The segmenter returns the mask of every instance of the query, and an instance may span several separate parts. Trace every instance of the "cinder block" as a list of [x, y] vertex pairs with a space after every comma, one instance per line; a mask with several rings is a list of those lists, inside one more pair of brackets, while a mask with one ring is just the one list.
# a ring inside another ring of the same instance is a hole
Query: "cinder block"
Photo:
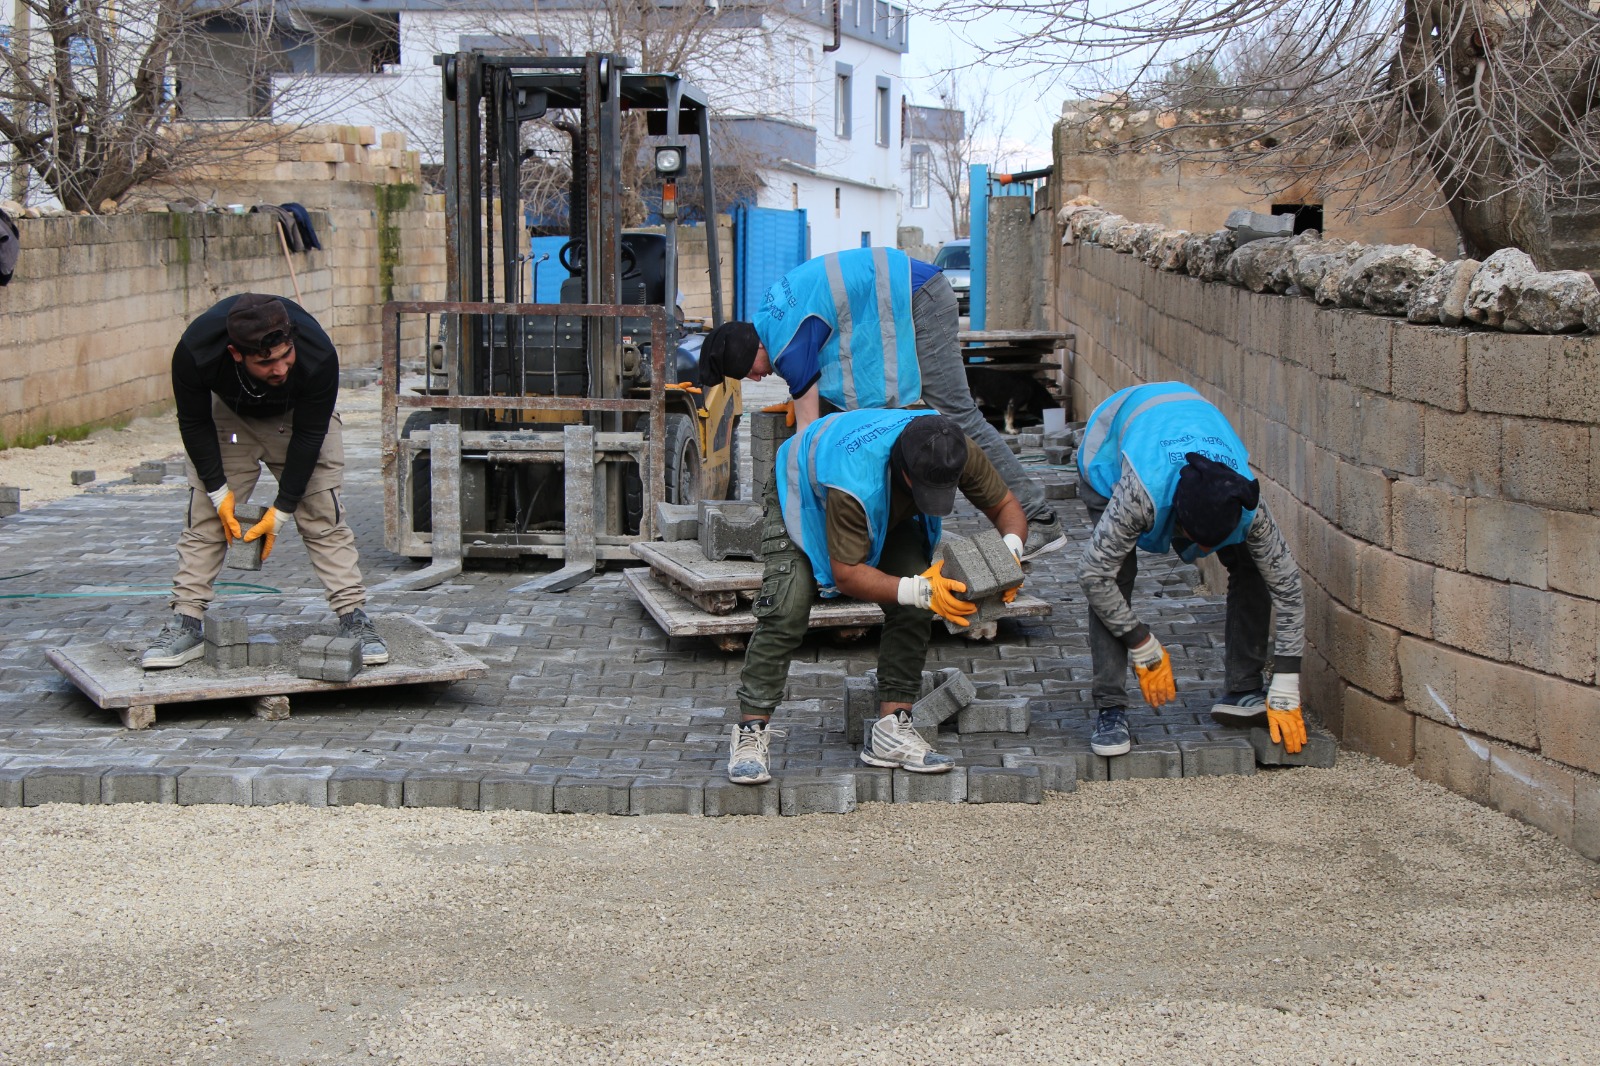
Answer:
[[1461, 411], [1466, 410], [1466, 331], [1412, 325], [1394, 330], [1392, 354], [1391, 391], [1398, 398], [1420, 401], [1442, 410]]
[[[1529, 748], [1539, 745], [1542, 731], [1538, 716], [1546, 679], [1536, 672], [1473, 655], [1436, 643], [1408, 637], [1401, 639], [1398, 654], [1404, 686], [1404, 702], [1409, 712], [1449, 726], [1458, 727]], [[1422, 726], [1417, 726], [1418, 760], [1422, 759]]]
[[785, 775], [779, 782], [779, 813], [783, 816], [795, 816], [811, 814], [840, 814], [852, 812], [856, 807], [856, 785], [852, 774], [831, 774], [822, 776]]
[[959, 713], [975, 699], [976, 691], [969, 678], [958, 670], [947, 667], [937, 687], [913, 704], [911, 712], [913, 726], [919, 730], [936, 731], [940, 724]]
[[1540, 677], [1538, 682], [1540, 695], [1537, 702], [1538, 750], [1546, 758], [1600, 775], [1600, 691], [1591, 685], [1579, 684], [1553, 677]]
[[1358, 688], [1349, 685], [1344, 692], [1342, 723], [1344, 744], [1354, 750], [1370, 754], [1398, 766], [1409, 766], [1415, 756], [1415, 717], [1403, 703], [1379, 700]]
[[237, 645], [248, 645], [249, 633], [248, 621], [241, 611], [215, 608], [206, 611], [203, 623], [203, 635], [206, 643], [221, 647]]
[[1363, 597], [1359, 606], [1363, 613], [1374, 620], [1420, 636], [1431, 636], [1435, 569], [1432, 565], [1409, 559], [1381, 548], [1367, 546], [1360, 551], [1360, 577]]
[[626, 815], [630, 812], [631, 779], [563, 777], [557, 780], [553, 794], [553, 811], [557, 813]]
[[1576, 777], [1574, 783], [1574, 819], [1572, 845], [1575, 850], [1591, 860], [1600, 860], [1600, 782], [1592, 777]]
[[1551, 834], [1564, 843], [1571, 842], [1574, 816], [1574, 775], [1571, 771], [1514, 748], [1490, 742], [1491, 749], [1489, 789], [1490, 805], [1517, 819]]
[[1292, 754], [1285, 751], [1281, 744], [1272, 741], [1268, 729], [1263, 726], [1253, 727], [1249, 730], [1247, 739], [1255, 751], [1257, 764], [1263, 766], [1301, 766], [1321, 768], [1330, 768], [1334, 766], [1337, 758], [1337, 742], [1332, 736], [1312, 723], [1307, 722], [1307, 742], [1300, 752]]
[[669, 542], [698, 540], [700, 534], [699, 509], [697, 504], [673, 504], [659, 500], [656, 504], [656, 515], [657, 531], [661, 540]]
[[1596, 671], [1597, 604], [1593, 601], [1544, 590], [1511, 585], [1510, 660], [1540, 672], [1585, 683], [1593, 683]]
[[761, 534], [764, 518], [761, 504], [747, 501], [703, 501], [699, 502], [699, 538], [702, 550], [708, 560], [719, 561], [734, 557], [761, 559]]
[[[1510, 655], [1511, 587], [1501, 582], [1445, 570], [1435, 572], [1435, 594], [1433, 624], [1434, 637], [1442, 642], [1489, 658], [1505, 661]], [[1385, 698], [1390, 698], [1388, 691], [1379, 691], [1351, 676], [1350, 680]], [[1345, 673], [1338, 659], [1332, 659], [1335, 665]]]
[[181, 773], [178, 779], [177, 802], [181, 805], [214, 804], [251, 805], [253, 798], [253, 781], [262, 772], [260, 767], [193, 767]]
[[1177, 778], [1183, 776], [1181, 754], [1176, 741], [1171, 739], [1139, 739], [1127, 754], [1106, 758], [1108, 780], [1121, 780], [1155, 778]]
[[90, 483], [96, 480], [96, 471], [91, 469], [75, 470], [71, 471], [70, 477], [72, 485], [77, 486]]
[[381, 769], [346, 766], [335, 769], [328, 782], [328, 802], [330, 806], [367, 805], [387, 807], [400, 807], [403, 802], [403, 790], [407, 771], [403, 769]]
[[410, 808], [434, 807], [473, 810], [479, 809], [479, 777], [456, 771], [411, 771], [404, 778], [402, 806]]
[[1393, 549], [1402, 555], [1453, 570], [1465, 568], [1465, 497], [1421, 482], [1397, 481], [1392, 489]]
[[1547, 514], [1547, 571], [1550, 588], [1594, 599], [1600, 599], [1600, 551], [1596, 551], [1596, 545], [1600, 545], [1600, 518], [1594, 515], [1550, 510]]
[[705, 816], [710, 817], [749, 815], [778, 815], [780, 804], [779, 788], [776, 784], [770, 783], [759, 785], [741, 785], [725, 780], [714, 780], [706, 783], [703, 792], [703, 811]]
[[106, 804], [127, 803], [177, 803], [177, 780], [183, 769], [170, 767], [156, 768], [130, 767], [113, 767], [101, 777], [101, 802]]
[[1021, 803], [1036, 804], [1042, 801], [1042, 776], [1038, 767], [996, 767], [975, 766], [967, 768], [967, 790], [966, 801], [972, 803]]
[[253, 804], [259, 806], [294, 804], [316, 807], [329, 806], [329, 779], [333, 772], [333, 767], [272, 767], [255, 779], [253, 789]]
[[1391, 480], [1381, 471], [1348, 463], [1338, 463], [1337, 471], [1338, 525], [1349, 533], [1371, 543], [1386, 547], [1390, 545]]
[[[1401, 693], [1397, 649], [1400, 633], [1394, 628], [1372, 621], [1329, 600], [1326, 607], [1326, 620], [1328, 627], [1327, 646], [1320, 649], [1342, 677], [1384, 699], [1397, 699]], [[1434, 631], [1438, 632], [1438, 617], [1436, 611]]]
[[959, 734], [987, 732], [1026, 733], [1031, 724], [1030, 700], [1026, 697], [1013, 697], [1004, 699], [974, 700], [959, 711], [956, 717], [956, 729]]
[[101, 782], [106, 768], [56, 768], [34, 767], [22, 781], [22, 805], [28, 807], [51, 803], [98, 804], [102, 803]]
[[922, 802], [937, 802], [960, 803], [966, 801], [968, 768], [957, 766], [949, 771], [937, 774], [915, 773], [897, 769], [893, 776], [893, 803]]
[[515, 774], [488, 774], [479, 781], [479, 804], [482, 811], [513, 810], [552, 813], [556, 777]]
[[704, 788], [702, 784], [654, 778], [639, 778], [633, 782], [629, 796], [629, 813], [634, 816], [660, 814], [685, 814], [698, 816], [703, 814]]
[[1077, 790], [1078, 759], [1071, 755], [1046, 755], [1007, 753], [1002, 756], [1002, 765], [1007, 768], [1020, 769], [1032, 768], [1039, 770], [1042, 788], [1047, 791], [1070, 792]]
[[1186, 777], [1251, 775], [1257, 772], [1254, 749], [1243, 735], [1198, 739], [1178, 738], [1177, 743], [1181, 761], [1182, 775]]
[[1482, 804], [1489, 803], [1489, 751], [1484, 741], [1452, 726], [1441, 724], [1419, 715], [1415, 720], [1416, 755], [1412, 770], [1420, 777]]
[[266, 668], [278, 665], [281, 659], [281, 645], [272, 634], [258, 633], [250, 636], [247, 646], [248, 665], [252, 668]]
[[[230, 568], [252, 571], [262, 570], [262, 551], [265, 541], [260, 538], [247, 542], [240, 538], [230, 541], [225, 552], [224, 564]], [[235, 516], [241, 526], [241, 533], [247, 531], [259, 522], [265, 515], [266, 508], [257, 506], [235, 506]]]

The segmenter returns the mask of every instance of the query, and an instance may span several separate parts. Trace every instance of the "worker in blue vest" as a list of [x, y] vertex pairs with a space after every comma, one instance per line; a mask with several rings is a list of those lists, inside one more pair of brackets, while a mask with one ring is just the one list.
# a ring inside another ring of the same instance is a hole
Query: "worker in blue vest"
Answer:
[[710, 332], [701, 351], [700, 376], [704, 388], [721, 383], [725, 377], [758, 380], [775, 371], [790, 386], [795, 424], [800, 431], [822, 413], [873, 408], [901, 408], [921, 402], [956, 421], [968, 437], [979, 445], [1022, 506], [1029, 525], [1023, 557], [1026, 561], [1065, 546], [1067, 537], [1038, 480], [1030, 477], [997, 431], [981, 415], [971, 394], [958, 340], [959, 320], [956, 296], [941, 269], [895, 249], [878, 247], [847, 250], [814, 258], [794, 268], [769, 289], [750, 323], [728, 322]]
[[767, 488], [762, 539], [763, 583], [753, 608], [758, 623], [749, 643], [738, 692], [741, 718], [732, 728], [728, 778], [738, 784], [759, 784], [769, 780], [770, 715], [784, 698], [789, 665], [806, 632], [815, 598], [844, 595], [882, 605], [884, 617], [878, 661], [879, 717], [859, 757], [865, 764], [923, 773], [948, 772], [954, 760], [933, 750], [911, 725], [910, 708], [919, 695], [931, 624], [935, 616], [962, 626], [976, 606], [957, 597], [967, 586], [942, 575], [942, 562], [931, 562], [943, 518], [952, 511], [957, 489], [995, 524], [1015, 556], [1021, 556], [1027, 526], [1020, 505], [983, 453], [953, 420], [930, 411], [864, 410], [823, 416], [779, 449], [773, 483]]
[[[1136, 548], [1153, 553], [1177, 552], [1187, 562], [1214, 553], [1229, 571], [1225, 629], [1226, 694], [1212, 709], [1213, 718], [1230, 725], [1265, 723], [1273, 740], [1293, 754], [1307, 740], [1298, 687], [1304, 639], [1304, 604], [1299, 571], [1249, 472], [1247, 449], [1223, 414], [1192, 388], [1174, 381], [1130, 387], [1114, 394], [1092, 411], [1077, 456], [1081, 495], [1094, 527], [1081, 561], [1080, 581], [1088, 599], [1094, 701], [1098, 714], [1091, 747], [1096, 754], [1114, 757], [1132, 749], [1124, 686], [1130, 657], [1145, 701], [1157, 708], [1177, 697], [1169, 654], [1129, 607], [1136, 572]], [[1271, 687], [1262, 687], [1272, 608], [1278, 609]]]

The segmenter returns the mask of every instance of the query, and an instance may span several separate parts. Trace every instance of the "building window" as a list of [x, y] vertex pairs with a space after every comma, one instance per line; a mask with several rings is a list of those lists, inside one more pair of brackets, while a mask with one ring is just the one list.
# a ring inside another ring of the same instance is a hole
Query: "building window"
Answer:
[[844, 64], [836, 65], [834, 130], [836, 138], [848, 140], [851, 136], [851, 97], [853, 68]]
[[836, 186], [834, 199], [835, 201], [835, 217], [837, 218], [841, 217], [841, 189]]
[[931, 154], [924, 149], [914, 149], [911, 156], [910, 179], [910, 207], [915, 208], [929, 208], [931, 201]]
[[875, 102], [875, 143], [880, 146], [889, 146], [891, 137], [890, 106], [890, 80], [880, 76], [877, 80]]
[[872, 247], [871, 236], [871, 231], [861, 231], [860, 238], [860, 248], [868, 248]]

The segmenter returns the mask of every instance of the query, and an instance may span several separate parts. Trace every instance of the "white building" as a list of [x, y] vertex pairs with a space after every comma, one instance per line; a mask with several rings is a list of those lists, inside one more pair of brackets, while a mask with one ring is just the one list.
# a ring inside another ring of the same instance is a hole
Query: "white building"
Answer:
[[610, 7], [587, 0], [366, 0], [306, 0], [294, 9], [306, 46], [285, 51], [290, 60], [266, 85], [195, 85], [189, 97], [191, 115], [239, 113], [265, 94], [297, 120], [348, 123], [404, 132], [427, 164], [442, 160], [440, 83], [434, 55], [476, 48], [547, 54], [581, 54], [588, 50], [618, 51], [645, 68], [678, 70], [708, 94], [728, 136], [758, 155], [763, 184], [757, 206], [806, 210], [812, 255], [867, 244], [894, 244], [900, 219], [902, 166], [901, 62], [910, 44], [907, 11], [884, 0], [838, 0], [838, 44], [834, 45], [834, 6], [826, 0], [781, 0], [751, 5], [699, 1], [652, 9], [660, 23], [642, 44], [617, 27]]
[[952, 181], [952, 163], [958, 172], [964, 159], [960, 151], [965, 131], [965, 116], [961, 110], [907, 104], [905, 109], [903, 151], [904, 178], [901, 226], [922, 228], [924, 242], [935, 247], [962, 234], [964, 227], [957, 224], [947, 187]]

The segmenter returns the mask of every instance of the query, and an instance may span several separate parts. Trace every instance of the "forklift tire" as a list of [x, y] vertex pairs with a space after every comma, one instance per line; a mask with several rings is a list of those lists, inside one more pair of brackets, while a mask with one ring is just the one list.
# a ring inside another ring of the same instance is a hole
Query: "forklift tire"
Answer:
[[[423, 453], [413, 459], [410, 480], [412, 524], [414, 532], [432, 533], [432, 517], [431, 454]], [[448, 413], [441, 410], [417, 410], [408, 417], [401, 430], [400, 435], [402, 439], [408, 439], [420, 431], [448, 420]]]
[[668, 414], [666, 420], [665, 475], [665, 495], [668, 502], [675, 504], [697, 503], [700, 498], [701, 480], [701, 459], [697, 428], [690, 416], [682, 414]]

